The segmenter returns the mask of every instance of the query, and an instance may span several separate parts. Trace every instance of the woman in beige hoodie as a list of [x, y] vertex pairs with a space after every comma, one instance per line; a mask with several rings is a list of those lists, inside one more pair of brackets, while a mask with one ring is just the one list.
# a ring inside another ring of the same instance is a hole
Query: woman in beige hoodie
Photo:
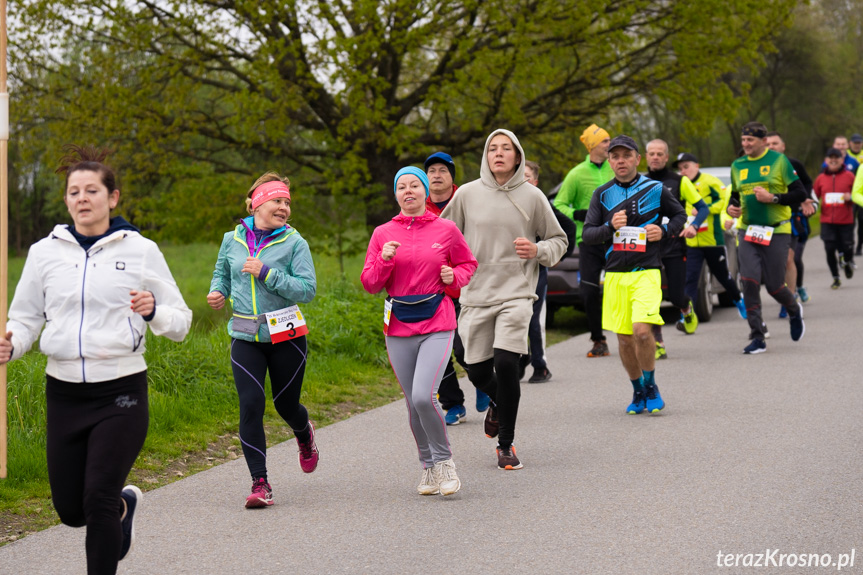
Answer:
[[523, 467], [512, 446], [520, 396], [518, 356], [528, 353], [528, 331], [540, 265], [553, 266], [560, 260], [567, 247], [567, 240], [543, 192], [524, 180], [524, 152], [516, 136], [508, 130], [499, 129], [492, 132], [486, 141], [479, 179], [462, 186], [443, 212], [442, 217], [452, 220], [462, 232], [479, 265], [470, 283], [461, 293], [462, 314], [459, 319], [459, 333], [465, 345], [465, 357], [471, 382], [491, 397], [492, 405], [485, 416], [485, 432], [488, 437], [498, 437], [498, 467], [510, 470]]

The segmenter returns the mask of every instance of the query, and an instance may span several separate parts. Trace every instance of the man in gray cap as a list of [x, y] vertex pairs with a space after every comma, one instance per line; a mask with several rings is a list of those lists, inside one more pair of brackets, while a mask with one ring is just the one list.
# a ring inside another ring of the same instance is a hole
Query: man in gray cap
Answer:
[[[585, 222], [582, 236], [586, 244], [607, 246], [602, 314], [603, 328], [617, 333], [621, 359], [634, 389], [633, 399], [627, 410], [628, 414], [658, 413], [665, 405], [655, 381], [655, 343], [651, 326], [664, 323], [659, 312], [662, 297], [660, 269], [662, 265], [660, 242], [664, 237], [676, 236], [683, 230], [686, 220], [685, 210], [671, 192], [659, 182], [647, 178], [636, 171], [641, 158], [636, 141], [622, 134], [609, 142], [609, 161], [615, 175], [613, 180], [599, 187], [592, 196]], [[664, 216], [668, 218], [668, 224], [660, 224]]]

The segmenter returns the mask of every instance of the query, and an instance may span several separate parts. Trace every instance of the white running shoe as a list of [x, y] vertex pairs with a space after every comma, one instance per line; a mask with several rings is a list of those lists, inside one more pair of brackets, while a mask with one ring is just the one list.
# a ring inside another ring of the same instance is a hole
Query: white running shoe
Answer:
[[423, 470], [420, 483], [417, 489], [420, 495], [435, 495], [439, 493], [439, 487], [437, 477], [433, 470], [437, 467], [430, 467]]
[[461, 485], [455, 469], [455, 465], [453, 459], [449, 459], [435, 464], [434, 468], [434, 472], [436, 476], [439, 487], [440, 493], [445, 496], [452, 495], [459, 491]]

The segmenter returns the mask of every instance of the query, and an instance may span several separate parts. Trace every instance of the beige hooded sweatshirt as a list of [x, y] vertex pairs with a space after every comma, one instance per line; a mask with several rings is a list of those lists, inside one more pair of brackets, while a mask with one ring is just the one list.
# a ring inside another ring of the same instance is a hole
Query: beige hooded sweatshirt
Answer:
[[[479, 265], [469, 284], [461, 290], [460, 304], [466, 306], [485, 307], [520, 298], [537, 299], [536, 292], [540, 264], [553, 267], [560, 259], [569, 245], [566, 236], [559, 224], [544, 193], [524, 180], [524, 152], [516, 136], [508, 130], [497, 129], [488, 136], [484, 149], [479, 179], [461, 186], [440, 216], [452, 220], [462, 232]], [[487, 156], [490, 142], [497, 134], [503, 134], [510, 138], [519, 152], [521, 159], [512, 178], [502, 186], [497, 183], [491, 171]], [[533, 259], [521, 259], [516, 252], [514, 242], [519, 236], [535, 241], [538, 236], [537, 257]]]

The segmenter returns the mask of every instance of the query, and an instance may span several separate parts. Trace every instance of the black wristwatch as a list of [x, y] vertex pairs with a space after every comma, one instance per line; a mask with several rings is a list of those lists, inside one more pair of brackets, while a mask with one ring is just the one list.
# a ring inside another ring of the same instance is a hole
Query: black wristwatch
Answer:
[[779, 202], [779, 195], [775, 194], [774, 194], [771, 201], [774, 204], [778, 204]]

